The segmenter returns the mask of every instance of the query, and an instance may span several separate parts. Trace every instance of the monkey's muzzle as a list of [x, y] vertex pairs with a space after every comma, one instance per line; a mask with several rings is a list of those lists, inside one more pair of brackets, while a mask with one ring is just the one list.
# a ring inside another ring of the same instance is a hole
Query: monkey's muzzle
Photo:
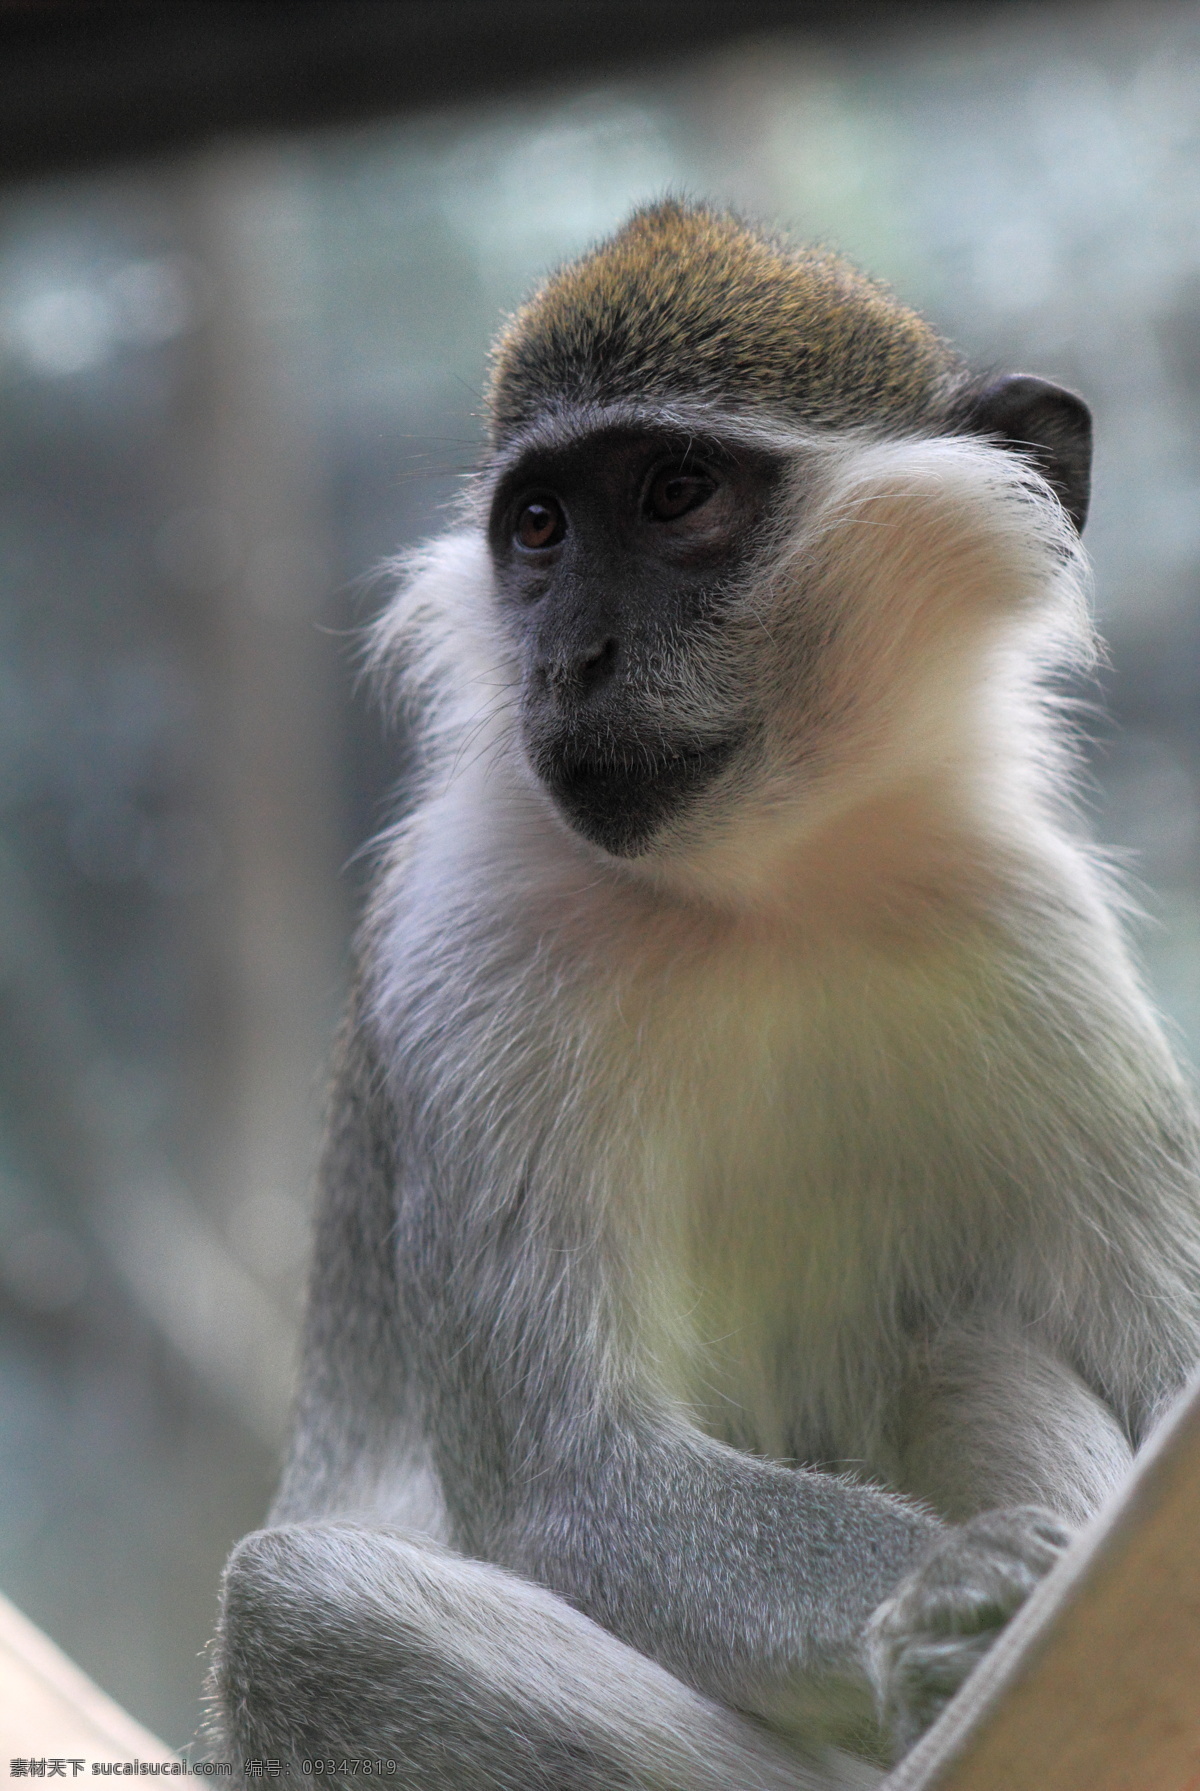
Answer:
[[566, 820], [583, 836], [617, 857], [633, 857], [646, 850], [657, 833], [725, 769], [737, 745], [736, 739], [726, 739], [697, 746], [653, 750], [643, 745], [622, 751], [582, 752], [576, 747], [558, 751], [544, 743], [533, 755], [534, 768]]

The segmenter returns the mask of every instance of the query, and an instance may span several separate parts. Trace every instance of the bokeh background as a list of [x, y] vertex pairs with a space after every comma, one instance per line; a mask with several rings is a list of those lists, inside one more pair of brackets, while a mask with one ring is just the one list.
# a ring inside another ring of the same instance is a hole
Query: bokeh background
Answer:
[[[289, 1398], [325, 1061], [364, 877], [362, 846], [386, 818], [404, 763], [356, 678], [357, 633], [385, 595], [384, 557], [434, 531], [481, 446], [479, 400], [489, 335], [543, 271], [616, 225], [633, 203], [673, 190], [708, 196], [843, 248], [921, 308], [979, 364], [1041, 372], [1081, 390], [1095, 408], [1099, 449], [1089, 543], [1110, 656], [1091, 729], [1089, 806], [1140, 895], [1139, 942], [1154, 989], [1182, 1039], [1200, 1039], [1200, 10], [1179, 4], [714, 9], [598, 4], [570, 7], [387, 4], [328, 8], [220, 5], [154, 64], [147, 9], [90, 7], [0, 7], [9, 38], [10, 154], [0, 195], [0, 1586], [138, 1717], [178, 1746], [193, 1732], [221, 1559], [267, 1506]], [[285, 91], [291, 30], [316, 45], [336, 14], [342, 36]]]

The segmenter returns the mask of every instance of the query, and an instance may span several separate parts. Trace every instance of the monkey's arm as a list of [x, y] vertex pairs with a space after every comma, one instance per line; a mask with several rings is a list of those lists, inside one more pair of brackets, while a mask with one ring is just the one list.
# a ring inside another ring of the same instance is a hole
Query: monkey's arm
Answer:
[[928, 1500], [962, 1526], [949, 1529], [870, 1619], [865, 1652], [880, 1709], [899, 1749], [909, 1746], [936, 1718], [997, 1634], [1069, 1542], [1072, 1525], [1088, 1520], [1127, 1474], [1133, 1462], [1131, 1444], [1109, 1407], [1050, 1346], [998, 1312], [965, 1319], [916, 1344], [898, 1404], [897, 1485]]
[[364, 1012], [361, 990], [355, 989], [336, 1046], [303, 1340], [300, 1380], [290, 1451], [270, 1515], [271, 1523], [347, 1516], [397, 1523], [440, 1537], [445, 1519], [422, 1432], [412, 1351], [398, 1321], [395, 1257], [396, 1122]]
[[958, 1522], [998, 1508], [1035, 1504], [1047, 1508], [1071, 1525], [1086, 1522], [1128, 1473], [1134, 1459], [1130, 1440], [1107, 1404], [1049, 1344], [1002, 1313], [984, 1311], [947, 1326], [913, 1345], [908, 1371], [897, 1404], [899, 1446], [894, 1483]]
[[[944, 1619], [956, 1624], [980, 1602], [989, 1608], [971, 1627], [970, 1646], [941, 1648], [938, 1689], [964, 1676], [980, 1652], [980, 1635], [1010, 1614], [1054, 1557], [1037, 1518], [1016, 1518], [1002, 1537], [974, 1527], [952, 1532], [905, 1499], [820, 1472], [791, 1469], [723, 1446], [689, 1423], [647, 1376], [628, 1378], [635, 1351], [610, 1332], [601, 1245], [585, 1251], [524, 1208], [467, 1238], [462, 1228], [430, 1257], [419, 1293], [406, 1293], [426, 1316], [418, 1353], [432, 1440], [457, 1547], [558, 1592], [597, 1623], [704, 1693], [789, 1729], [843, 1736], [868, 1706], [860, 1649], [873, 1612], [937, 1556], [934, 1597], [911, 1596], [904, 1607], [905, 1644], [945, 1639]], [[438, 1219], [420, 1203], [403, 1227], [414, 1238], [410, 1268], [438, 1229]], [[940, 1549], [952, 1534], [963, 1596], [951, 1610], [943, 1595], [947, 1561]]]
[[559, 1591], [597, 1621], [707, 1694], [810, 1738], [848, 1742], [860, 1728], [863, 1663], [894, 1742], [903, 1750], [927, 1727], [1072, 1537], [1055, 1512], [1028, 1503], [944, 1526], [901, 1499], [815, 1471], [789, 1469], [730, 1450], [666, 1418], [659, 1425], [631, 1413], [625, 1422], [580, 1439], [587, 1457], [568, 1455], [529, 1483], [527, 1497], [498, 1552], [517, 1571]]
[[743, 1455], [669, 1420], [631, 1414], [598, 1424], [539, 1478], [530, 1480], [501, 1544], [504, 1559], [518, 1572], [552, 1586], [600, 1623], [704, 1692], [788, 1728], [813, 1723], [822, 1695], [846, 1696], [858, 1675], [858, 1644], [871, 1613], [937, 1538], [938, 1526], [913, 1506], [882, 1493], [815, 1472], [788, 1469]]

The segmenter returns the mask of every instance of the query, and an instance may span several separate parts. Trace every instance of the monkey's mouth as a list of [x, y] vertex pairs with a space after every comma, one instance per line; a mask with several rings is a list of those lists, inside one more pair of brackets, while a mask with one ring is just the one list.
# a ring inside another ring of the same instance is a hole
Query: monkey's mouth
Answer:
[[644, 851], [664, 824], [687, 802], [713, 781], [727, 765], [738, 743], [735, 737], [701, 745], [667, 749], [630, 748], [628, 753], [585, 751], [573, 746], [559, 749], [544, 747], [534, 755], [535, 769], [567, 820], [585, 837], [616, 856], [629, 857]]

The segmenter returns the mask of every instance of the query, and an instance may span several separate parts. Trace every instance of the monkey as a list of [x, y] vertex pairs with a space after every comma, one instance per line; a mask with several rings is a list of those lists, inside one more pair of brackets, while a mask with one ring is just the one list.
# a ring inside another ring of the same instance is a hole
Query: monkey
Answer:
[[407, 811], [384, 838], [334, 1080], [294, 1437], [268, 1526], [237, 1545], [226, 1570], [211, 1682], [215, 1732], [228, 1752], [351, 1776], [345, 1757], [375, 1760], [419, 1791], [730, 1791], [872, 1785], [942, 1710], [1006, 1621], [1127, 1472], [1134, 1451], [1200, 1354], [1200, 1135], [1193, 1098], [1126, 946], [1121, 892], [1079, 821], [1067, 677], [1096, 663], [1081, 535], [1090, 493], [1091, 419], [1083, 399], [1033, 375], [974, 374], [923, 318], [831, 250], [799, 248], [719, 208], [666, 198], [550, 277], [501, 329], [490, 362], [487, 455], [446, 534], [410, 558], [372, 639], [376, 669], [410, 720], [419, 762]]

